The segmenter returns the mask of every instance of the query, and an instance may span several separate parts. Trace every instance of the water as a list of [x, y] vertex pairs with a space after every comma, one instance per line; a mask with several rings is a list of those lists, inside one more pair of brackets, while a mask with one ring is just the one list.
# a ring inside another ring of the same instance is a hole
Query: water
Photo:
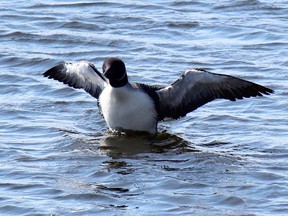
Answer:
[[[288, 215], [288, 134], [287, 130], [288, 42], [288, 1], [272, 0], [200, 1], [118, 1], [114, 0], [96, 1], [36, 1], [13, 0], [0, 2], [0, 102], [0, 195], [0, 215], [7, 215], [262, 215]], [[219, 100], [206, 105], [180, 120], [161, 123], [157, 137], [116, 136], [108, 132], [106, 124], [100, 115], [94, 99], [80, 90], [74, 90], [62, 84], [42, 77], [43, 72], [61, 61], [90, 60], [100, 69], [103, 59], [108, 56], [117, 56], [125, 61], [131, 80], [153, 84], [166, 84], [173, 81], [188, 68], [201, 67], [217, 73], [224, 73], [250, 80], [274, 89], [276, 93], [267, 97], [243, 100], [235, 103]]]

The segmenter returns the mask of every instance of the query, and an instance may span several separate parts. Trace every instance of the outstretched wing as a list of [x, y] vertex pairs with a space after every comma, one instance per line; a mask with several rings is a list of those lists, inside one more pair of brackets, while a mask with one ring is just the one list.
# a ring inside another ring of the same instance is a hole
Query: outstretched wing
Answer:
[[44, 76], [52, 79], [57, 80], [69, 86], [77, 89], [81, 88], [97, 99], [107, 83], [107, 79], [98, 71], [94, 65], [86, 61], [78, 61], [80, 62], [68, 63], [62, 63], [50, 69], [43, 73]]
[[156, 91], [159, 97], [160, 112], [162, 117], [172, 118], [176, 119], [184, 116], [188, 113], [213, 100], [219, 98], [227, 99], [233, 101], [240, 99], [259, 96], [264, 96], [261, 94], [266, 94], [273, 93], [273, 90], [257, 84], [241, 79], [232, 76], [212, 73], [201, 69], [193, 69], [187, 71], [176, 81], [170, 85], [157, 91]]

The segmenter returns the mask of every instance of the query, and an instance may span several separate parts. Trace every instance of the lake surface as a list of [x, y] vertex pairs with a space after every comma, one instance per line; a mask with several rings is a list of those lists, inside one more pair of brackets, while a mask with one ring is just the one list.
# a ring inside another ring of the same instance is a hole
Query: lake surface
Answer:
[[[178, 215], [288, 215], [288, 33], [288, 1], [281, 0], [189, 1], [185, 0], [127, 1], [106, 0], [102, 1], [69, 1], [59, 0], [37, 1], [10, 0], [0, 2], [0, 175], [0, 215]], [[173, 82], [186, 70], [193, 67], [204, 68], [212, 72], [229, 74], [261, 84], [275, 90], [273, 95], [234, 102], [220, 100], [212, 102], [191, 113], [184, 118], [159, 124], [159, 132], [156, 137], [133, 136], [118, 136], [110, 133], [97, 107], [97, 101], [84, 91], [72, 89], [61, 83], [42, 77], [43, 72], [62, 61], [87, 60], [93, 62], [99, 70], [106, 56], [116, 56], [124, 59], [131, 81], [153, 84], [167, 84]]]

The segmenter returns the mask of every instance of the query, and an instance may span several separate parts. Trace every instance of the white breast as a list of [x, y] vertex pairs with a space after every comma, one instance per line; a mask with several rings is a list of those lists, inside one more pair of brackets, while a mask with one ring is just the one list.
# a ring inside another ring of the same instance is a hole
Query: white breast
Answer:
[[156, 133], [157, 119], [157, 115], [154, 104], [151, 98], [146, 94], [140, 90], [131, 88], [130, 86], [126, 86], [118, 88], [114, 88], [108, 85], [101, 94], [99, 98], [100, 106], [106, 122], [108, 126], [111, 130], [125, 130], [144, 131], [152, 133]]

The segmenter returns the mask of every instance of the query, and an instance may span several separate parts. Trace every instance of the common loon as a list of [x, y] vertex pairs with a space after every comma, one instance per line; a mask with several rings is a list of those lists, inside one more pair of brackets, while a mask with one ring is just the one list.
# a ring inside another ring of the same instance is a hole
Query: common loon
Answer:
[[81, 88], [98, 100], [101, 111], [110, 130], [117, 131], [123, 131], [127, 130], [148, 132], [153, 133], [157, 133], [157, 126], [158, 122], [167, 118], [177, 119], [184, 116], [188, 113], [213, 100], [220, 98], [234, 101], [238, 99], [267, 95], [274, 92], [273, 90], [255, 83], [227, 75], [212, 73], [202, 69], [191, 69], [182, 74], [179, 79], [167, 86], [155, 86], [138, 83], [129, 83], [125, 65], [121, 59], [114, 57], [105, 58], [102, 68], [104, 73], [100, 73], [92, 63], [86, 61], [82, 61], [71, 63], [62, 63], [46, 71], [43, 75], [48, 78], [57, 80], [74, 88]]

